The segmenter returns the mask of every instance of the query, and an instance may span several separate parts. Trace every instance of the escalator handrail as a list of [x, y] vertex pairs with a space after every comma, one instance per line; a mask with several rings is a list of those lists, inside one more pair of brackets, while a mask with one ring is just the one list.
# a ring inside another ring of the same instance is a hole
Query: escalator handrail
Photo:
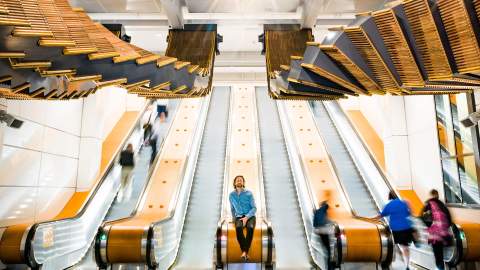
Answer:
[[[333, 161], [332, 155], [328, 152], [327, 147], [324, 140], [322, 138], [321, 142], [325, 151], [330, 162], [329, 162], [334, 172], [333, 176], [340, 189], [342, 196], [345, 200], [351, 213], [353, 218], [364, 221], [369, 223], [376, 224], [378, 230], [380, 231], [384, 230], [389, 231], [389, 226], [385, 219], [375, 219], [368, 217], [364, 217], [358, 214], [359, 213], [355, 210], [346, 190], [344, 183], [338, 177], [339, 173], [338, 169], [336, 165]], [[379, 259], [384, 263], [383, 258], [386, 258], [388, 264], [391, 263], [393, 248], [390, 248], [390, 243], [387, 243], [389, 246], [387, 253], [383, 254]], [[308, 106], [308, 109], [312, 118], [315, 123], [317, 123], [311, 106]], [[321, 133], [317, 124], [314, 125], [319, 135]], [[391, 237], [388, 237], [388, 242], [391, 242]], [[375, 198], [372, 199], [375, 201]], [[382, 248], [383, 251], [383, 245]]]
[[[174, 263], [178, 254], [178, 248], [181, 240], [184, 223], [184, 219], [188, 208], [191, 193], [191, 189], [197, 168], [198, 158], [200, 152], [206, 124], [208, 120], [208, 114], [212, 95], [204, 96], [198, 118], [198, 119], [189, 149], [184, 166], [180, 175], [181, 182], [176, 187], [174, 198], [170, 201], [169, 206], [168, 215], [161, 220], [151, 223], [149, 229], [149, 233], [147, 237], [146, 251], [147, 259], [147, 265], [151, 268], [156, 268], [158, 263], [155, 259], [155, 248], [153, 240], [155, 236], [155, 227], [160, 226], [173, 220], [177, 216], [178, 210], [183, 205], [178, 205], [181, 192], [185, 184], [189, 185], [183, 196], [188, 196], [184, 205], [183, 220], [178, 228], [179, 234], [178, 241], [174, 247], [175, 253], [172, 262], [168, 263]], [[186, 180], [187, 170], [192, 173]]]
[[233, 114], [233, 89], [230, 89], [229, 104], [229, 108], [227, 124], [226, 141], [226, 147], [224, 165], [224, 174], [222, 198], [221, 207], [220, 223], [224, 223], [227, 218], [228, 214], [227, 204], [229, 187], [227, 183], [229, 183], [229, 175], [228, 170], [229, 166], [229, 162], [231, 154], [231, 148], [229, 147], [231, 144], [230, 134], [232, 133], [232, 121], [230, 121]]
[[253, 107], [255, 108], [254, 119], [254, 123], [255, 127], [254, 129], [256, 132], [256, 146], [258, 150], [257, 153], [257, 164], [258, 178], [260, 189], [260, 197], [262, 209], [261, 208], [262, 215], [266, 221], [267, 225], [269, 223], [268, 220], [268, 215], [266, 205], [266, 200], [264, 184], [262, 160], [261, 149], [260, 135], [259, 122], [257, 102], [257, 97], [255, 93], [254, 92]]
[[111, 171], [111, 169], [115, 166], [117, 158], [126, 145], [135, 128], [140, 122], [150, 103], [147, 103], [142, 109], [142, 113], [138, 116], [135, 123], [129, 130], [127, 135], [122, 141], [117, 148], [113, 157], [109, 162], [109, 164], [105, 172], [101, 177], [100, 181], [97, 181], [89, 195], [87, 199], [75, 216], [57, 220], [41, 222], [36, 223], [35, 225], [52, 224], [63, 221], [77, 219], [84, 214], [90, 203], [92, 199], [95, 195], [100, 187], [104, 182]]
[[[339, 173], [335, 163], [334, 164], [333, 159], [330, 153], [329, 153], [327, 149], [328, 149], [323, 139], [320, 140], [326, 155], [327, 155], [329, 162], [334, 173], [332, 175], [339, 187], [343, 198], [347, 204], [348, 208], [348, 209], [351, 213], [353, 217], [358, 218], [362, 217], [355, 210], [351, 201], [347, 194], [346, 189], [343, 183], [338, 177]], [[308, 110], [310, 111], [310, 114], [314, 122], [315, 123], [317, 123], [317, 120], [315, 118], [314, 113], [311, 107], [312, 106], [308, 106]], [[317, 124], [315, 124], [315, 128], [320, 137], [321, 133]]]
[[[342, 107], [337, 101], [330, 102], [339, 108], [339, 110], [343, 113], [342, 117], [343, 116], [351, 129], [354, 132], [361, 143], [365, 151], [368, 155], [373, 164], [375, 165], [376, 169], [390, 191], [394, 193], [398, 199], [401, 197], [397, 190], [394, 188], [386, 174], [386, 173], [377, 160], [373, 155], [364, 139], [359, 132], [355, 126], [352, 121], [347, 115]], [[326, 105], [325, 107], [328, 113], [329, 112], [328, 108]]]
[[[200, 112], [199, 121], [197, 124], [196, 129], [194, 133], [194, 137], [199, 131], [200, 137], [198, 144], [201, 144], [203, 134], [208, 115], [208, 108], [210, 103], [211, 95], [207, 95], [204, 99], [202, 103], [202, 108]], [[152, 223], [153, 226], [157, 226], [165, 223], [171, 220], [175, 215], [177, 208], [178, 201], [180, 196], [180, 190], [184, 183], [183, 182], [176, 186], [175, 194], [173, 199], [170, 203], [167, 217], [161, 220]], [[180, 179], [184, 180], [186, 173], [187, 168], [187, 164], [185, 164], [180, 175]], [[185, 160], [188, 161], [191, 157], [192, 154], [189, 150]], [[196, 159], [192, 169], [194, 173], [197, 168], [197, 164]], [[193, 153], [198, 158], [198, 152], [201, 148], [199, 146], [197, 153]], [[194, 142], [192, 141], [190, 148], [193, 146]], [[187, 206], [189, 201], [187, 200]]]
[[[159, 158], [165, 142], [165, 137], [170, 133], [172, 125], [173, 125], [174, 119], [172, 119], [169, 124], [167, 130], [166, 130], [164, 138], [158, 148], [158, 150], [153, 162], [151, 164], [148, 170], [147, 177], [146, 176], [147, 182], [143, 187], [139, 197], [142, 199], [137, 200], [137, 202], [131, 213], [126, 217], [114, 220], [104, 222], [101, 227], [113, 222], [117, 222], [129, 219], [135, 216], [136, 215], [139, 208], [143, 203], [143, 198], [145, 198], [145, 193], [149, 186], [151, 182], [151, 177], [155, 168]], [[175, 117], [177, 117], [177, 112], [180, 105], [178, 103], [175, 109]]]
[[478, 210], [480, 209], [480, 205], [476, 204], [472, 204], [458, 203], [447, 203], [445, 204], [449, 207], [457, 208], [468, 209]]
[[[285, 101], [278, 100], [276, 103], [282, 128], [284, 140], [285, 142], [290, 163], [292, 164], [292, 151], [295, 151], [295, 156], [301, 172], [302, 177], [306, 182], [306, 178], [304, 174], [306, 170], [305, 165], [302, 161], [300, 154], [296, 149], [298, 146], [295, 139], [293, 137], [293, 133], [289, 118], [285, 108]], [[306, 195], [299, 193], [297, 181], [300, 181], [294, 172], [293, 175], [295, 186], [295, 191], [299, 199], [303, 196], [308, 196], [307, 201], [311, 203], [311, 207], [313, 210], [317, 209], [317, 201], [316, 197], [313, 193], [311, 185], [307, 183], [304, 185], [307, 190]], [[317, 268], [321, 268], [320, 263], [316, 261], [315, 257], [313, 254], [314, 252], [321, 253], [322, 251], [318, 249], [315, 245], [310, 244], [310, 238], [308, 235], [308, 231], [307, 226], [306, 217], [303, 217], [303, 223], [310, 252], [310, 256], [313, 262]], [[300, 199], [298, 201], [299, 207], [303, 216], [303, 208]], [[299, 171], [291, 165], [293, 171]], [[312, 215], [315, 213], [304, 213]], [[293, 148], [289, 146], [293, 144]]]

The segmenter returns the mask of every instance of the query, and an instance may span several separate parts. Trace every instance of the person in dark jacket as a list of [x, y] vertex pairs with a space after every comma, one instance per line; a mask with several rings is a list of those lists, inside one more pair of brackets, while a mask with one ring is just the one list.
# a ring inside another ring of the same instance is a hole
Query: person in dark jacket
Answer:
[[128, 181], [128, 178], [133, 169], [135, 165], [134, 158], [133, 146], [132, 144], [128, 144], [126, 149], [121, 152], [120, 157], [120, 162], [119, 162], [122, 167], [121, 182], [122, 187], [125, 187]]
[[436, 267], [441, 270], [445, 269], [444, 260], [444, 247], [450, 244], [452, 237], [450, 231], [450, 227], [452, 224], [451, 214], [446, 206], [439, 198], [439, 194], [437, 190], [434, 189], [430, 191], [431, 198], [426, 202], [422, 212], [422, 218], [427, 226], [428, 238], [428, 242], [432, 247], [435, 258]]
[[334, 234], [334, 229], [332, 225], [332, 221], [328, 217], [328, 212], [329, 206], [328, 201], [330, 200], [331, 192], [329, 189], [324, 191], [323, 201], [319, 203], [319, 208], [314, 210], [313, 221], [314, 233], [320, 236], [320, 239], [327, 253], [327, 270], [334, 269], [334, 268], [331, 262], [331, 256], [330, 235]]
[[155, 133], [153, 133], [150, 137], [149, 142], [150, 147], [151, 145], [151, 153], [150, 164], [154, 164], [153, 163], [157, 154], [158, 146], [157, 148], [158, 135]]

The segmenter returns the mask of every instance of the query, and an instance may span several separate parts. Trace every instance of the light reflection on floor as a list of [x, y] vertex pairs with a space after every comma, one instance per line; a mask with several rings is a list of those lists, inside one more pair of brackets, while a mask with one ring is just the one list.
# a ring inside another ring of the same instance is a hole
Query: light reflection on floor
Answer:
[[225, 269], [232, 270], [260, 270], [262, 269], [261, 264], [251, 263], [238, 263], [236, 264], [229, 264], [227, 268]]

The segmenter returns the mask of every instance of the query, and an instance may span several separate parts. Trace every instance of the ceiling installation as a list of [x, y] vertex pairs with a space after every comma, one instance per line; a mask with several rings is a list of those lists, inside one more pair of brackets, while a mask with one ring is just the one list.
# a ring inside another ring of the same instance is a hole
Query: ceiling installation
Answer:
[[270, 93], [272, 97], [282, 99], [337, 99], [349, 96], [381, 94], [401, 95], [440, 94], [470, 92], [480, 88], [480, 0], [406, 0], [396, 2], [389, 8], [373, 12], [358, 14], [355, 20], [347, 26], [331, 28], [322, 43], [308, 42], [303, 54], [292, 46], [285, 46], [292, 41], [302, 43], [307, 37], [298, 39], [298, 35], [309, 35], [303, 30], [265, 29], [266, 56]]
[[52, 99], [59, 100], [85, 97], [103, 87], [114, 85], [123, 87], [131, 92], [142, 96], [155, 98], [184, 97], [194, 97], [206, 95], [210, 90], [216, 43], [216, 26], [189, 25], [183, 30], [170, 30], [168, 39], [169, 47], [178, 49], [168, 49], [166, 55], [159, 55], [125, 42], [102, 25], [92, 21], [83, 9], [72, 8], [66, 0], [0, 0], [0, 33], [2, 40], [0, 44], [0, 97], [11, 99]]
[[[360, 95], [387, 94], [395, 95], [440, 94], [470, 92], [480, 87], [480, 0], [406, 0], [393, 2], [385, 9], [357, 14], [354, 20], [346, 26], [331, 27], [322, 43], [314, 43], [313, 28], [335, 22], [342, 15], [325, 17], [322, 12], [339, 9], [330, 0], [292, 1], [275, 0], [257, 6], [257, 11], [278, 12], [291, 15], [292, 21], [284, 18], [262, 21], [264, 29], [263, 38], [270, 94], [275, 99], [336, 99]], [[126, 42], [89, 16], [101, 18], [106, 16], [98, 13], [87, 13], [81, 8], [72, 8], [67, 0], [0, 0], [0, 97], [11, 99], [68, 99], [85, 97], [106, 86], [114, 85], [124, 87], [131, 93], [150, 98], [196, 97], [210, 93], [215, 55], [218, 49], [217, 23], [225, 21], [225, 14], [235, 12], [256, 14], [254, 1], [172, 1], [156, 0], [147, 1], [154, 12], [164, 13], [173, 29], [168, 30], [166, 54], [152, 52]], [[87, 8], [92, 11], [94, 3], [104, 12], [135, 10], [135, 2], [123, 1], [95, 0]], [[359, 11], [359, 3], [377, 5], [379, 1], [341, 1], [354, 4], [348, 10]], [[307, 3], [318, 2], [314, 9], [307, 9]], [[241, 26], [244, 22], [227, 21]], [[87, 5], [84, 0], [72, 1]], [[107, 16], [107, 21], [116, 19]]]

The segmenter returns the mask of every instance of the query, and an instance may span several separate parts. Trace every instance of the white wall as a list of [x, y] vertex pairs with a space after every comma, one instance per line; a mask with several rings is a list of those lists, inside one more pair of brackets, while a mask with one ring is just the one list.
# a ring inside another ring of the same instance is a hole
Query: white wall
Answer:
[[436, 114], [433, 96], [410, 96], [405, 98], [405, 102], [408, 136], [411, 167], [412, 181], [413, 187], [422, 200], [427, 200], [429, 191], [433, 188], [437, 189], [443, 199], [443, 179], [441, 167], [440, 152], [439, 148], [438, 135], [436, 123]]
[[139, 110], [145, 105], [145, 99], [132, 95], [126, 94], [126, 90], [116, 87], [108, 87], [99, 91], [95, 94], [84, 99], [84, 104], [82, 122], [82, 135], [80, 143], [79, 168], [79, 172], [77, 182], [77, 189], [80, 191], [89, 190], [94, 183], [98, 175], [101, 156], [102, 142], [108, 135], [125, 111], [132, 111]]
[[385, 161], [388, 177], [398, 189], [414, 189], [422, 200], [428, 198], [429, 189], [436, 188], [443, 194], [442, 176], [436, 122], [434, 101], [433, 96], [409, 96], [403, 97], [386, 95], [384, 96], [365, 96], [349, 98], [350, 99], [340, 102], [345, 109], [360, 110], [383, 141], [385, 149]]
[[4, 128], [3, 147], [0, 158], [0, 198], [2, 198], [2, 206], [0, 212], [0, 226], [24, 222], [31, 222], [37, 220], [41, 217], [51, 218], [61, 209], [75, 189], [77, 174], [81, 125], [82, 100], [73, 100], [68, 102], [60, 101], [6, 101], [7, 112], [24, 121], [23, 125], [20, 129]]
[[143, 106], [145, 99], [127, 95], [124, 89], [110, 87], [98, 91], [96, 94], [85, 99], [65, 101], [24, 101], [0, 100], [0, 109], [6, 108], [7, 112], [24, 121], [23, 126], [19, 129], [0, 127], [0, 195], [2, 207], [0, 207], [0, 226], [36, 221], [53, 218], [60, 211], [74, 192], [88, 189], [96, 178], [100, 162], [102, 142], [119, 119], [126, 110], [137, 110]]

